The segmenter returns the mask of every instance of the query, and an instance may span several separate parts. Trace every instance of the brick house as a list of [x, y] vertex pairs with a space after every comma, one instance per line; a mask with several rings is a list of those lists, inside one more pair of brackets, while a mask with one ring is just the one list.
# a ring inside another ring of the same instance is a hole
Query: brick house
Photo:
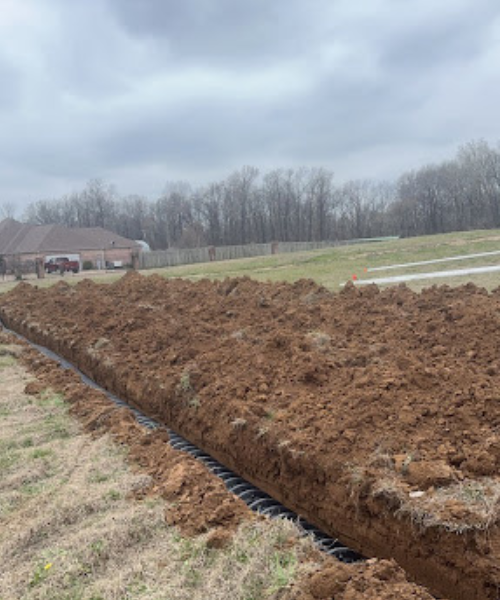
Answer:
[[140, 253], [141, 245], [136, 242], [99, 227], [85, 228], [71, 228], [60, 225], [34, 225], [22, 223], [10, 218], [0, 222], [0, 255], [4, 260], [8, 270], [12, 269], [15, 264], [23, 266], [25, 271], [34, 269], [35, 259], [41, 259], [45, 262], [47, 257], [71, 255], [72, 259], [79, 259], [81, 268], [86, 261], [91, 262], [93, 268], [104, 268], [107, 263], [116, 263], [124, 265], [132, 264], [132, 255]]

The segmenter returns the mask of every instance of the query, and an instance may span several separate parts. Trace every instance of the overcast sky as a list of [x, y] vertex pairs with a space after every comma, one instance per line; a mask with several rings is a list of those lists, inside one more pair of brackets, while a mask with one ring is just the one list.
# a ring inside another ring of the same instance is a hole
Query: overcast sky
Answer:
[[120, 194], [139, 193], [155, 199], [168, 181], [186, 180], [198, 185], [223, 178], [245, 164], [265, 170], [283, 166], [324, 166], [334, 171], [339, 182], [351, 178], [393, 178], [407, 169], [452, 156], [460, 144], [481, 137], [496, 145], [500, 138], [500, 2], [494, 0], [84, 0], [0, 0], [0, 205], [11, 200], [21, 206], [38, 199], [56, 197], [82, 188], [89, 179], [99, 177], [116, 185]]

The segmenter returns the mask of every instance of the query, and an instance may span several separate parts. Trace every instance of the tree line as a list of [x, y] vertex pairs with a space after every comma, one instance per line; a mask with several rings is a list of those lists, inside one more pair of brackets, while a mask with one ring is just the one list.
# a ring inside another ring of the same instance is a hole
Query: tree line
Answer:
[[57, 223], [72, 227], [103, 227], [131, 239], [143, 239], [154, 249], [271, 242], [276, 241], [307, 241], [340, 240], [391, 235], [409, 236], [471, 229], [500, 227], [500, 146], [495, 149], [483, 140], [468, 143], [458, 149], [455, 158], [404, 173], [397, 181], [353, 180], [340, 184], [335, 181], [333, 172], [324, 168], [277, 169], [262, 173], [254, 167], [243, 167], [221, 181], [197, 188], [185, 182], [168, 183], [162, 196], [152, 201], [137, 195], [119, 196], [113, 187], [100, 180], [90, 180], [84, 190], [53, 200], [42, 200], [30, 205], [25, 214], [26, 221], [38, 224]]

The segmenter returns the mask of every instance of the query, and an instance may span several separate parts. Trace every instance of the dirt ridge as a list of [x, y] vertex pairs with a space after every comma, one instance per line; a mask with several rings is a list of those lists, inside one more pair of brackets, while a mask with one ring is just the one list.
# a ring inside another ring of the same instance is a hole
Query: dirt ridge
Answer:
[[[99, 383], [163, 421], [245, 477], [362, 553], [393, 558], [434, 593], [462, 600], [497, 599], [500, 576], [495, 484], [500, 460], [498, 390], [499, 297], [469, 285], [454, 291], [443, 286], [416, 295], [403, 287], [382, 292], [372, 287], [360, 291], [349, 285], [343, 294], [333, 295], [309, 281], [280, 285], [262, 284], [245, 279], [194, 283], [131, 275], [107, 287], [85, 281], [72, 288], [63, 283], [47, 291], [22, 285], [0, 299], [0, 315], [7, 325], [68, 358]], [[459, 495], [450, 495], [442, 515], [432, 503], [437, 493], [456, 488], [485, 496], [468, 503]], [[488, 513], [477, 510], [487, 500], [494, 504]]]

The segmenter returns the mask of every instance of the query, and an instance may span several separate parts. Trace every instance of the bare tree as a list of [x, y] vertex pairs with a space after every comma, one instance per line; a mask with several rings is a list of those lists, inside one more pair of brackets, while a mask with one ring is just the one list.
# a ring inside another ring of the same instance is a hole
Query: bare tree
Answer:
[[[500, 227], [500, 148], [493, 148], [483, 140], [471, 142], [460, 148], [455, 157], [437, 164], [431, 164], [405, 173], [394, 183], [369, 180], [353, 180], [337, 186], [331, 171], [321, 168], [276, 169], [260, 175], [255, 167], [244, 167], [221, 180], [194, 191], [187, 182], [167, 183], [161, 197], [151, 202], [139, 196], [119, 197], [113, 187], [100, 180], [91, 180], [83, 190], [56, 200], [42, 200], [29, 206], [25, 218], [34, 224], [60, 223], [70, 226], [103, 226], [127, 237], [146, 239], [153, 249], [185, 246], [241, 244], [252, 242], [321, 240], [379, 236], [391, 234], [408, 236], [474, 228]], [[13, 206], [7, 206], [0, 214], [11, 213]]]
[[0, 219], [12, 219], [15, 217], [16, 211], [16, 207], [14, 203], [9, 201], [5, 201], [7, 202], [3, 202], [0, 206]]

